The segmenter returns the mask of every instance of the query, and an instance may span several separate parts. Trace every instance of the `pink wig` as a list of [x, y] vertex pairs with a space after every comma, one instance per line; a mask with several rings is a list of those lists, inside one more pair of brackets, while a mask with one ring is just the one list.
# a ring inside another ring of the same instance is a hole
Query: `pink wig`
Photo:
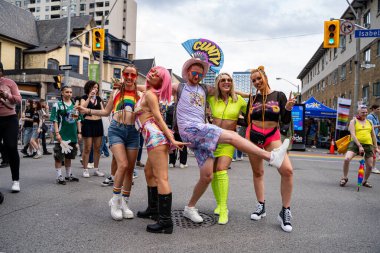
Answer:
[[160, 66], [156, 66], [151, 69], [152, 70], [156, 70], [158, 74], [159, 77], [161, 78], [162, 82], [161, 88], [157, 90], [150, 86], [150, 85], [147, 80], [146, 83], [146, 87], [147, 89], [151, 88], [158, 96], [160, 102], [168, 103], [168, 105], [171, 101], [172, 89], [171, 76], [169, 72], [166, 68]]

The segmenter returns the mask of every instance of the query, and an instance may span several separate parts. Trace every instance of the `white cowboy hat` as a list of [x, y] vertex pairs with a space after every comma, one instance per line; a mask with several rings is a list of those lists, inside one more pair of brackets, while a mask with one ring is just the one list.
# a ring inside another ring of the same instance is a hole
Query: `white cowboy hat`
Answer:
[[185, 62], [182, 69], [182, 78], [186, 81], [188, 81], [188, 74], [187, 74], [189, 67], [195, 64], [201, 64], [203, 67], [203, 77], [205, 77], [205, 76], [209, 70], [210, 64], [198, 58], [191, 58]]

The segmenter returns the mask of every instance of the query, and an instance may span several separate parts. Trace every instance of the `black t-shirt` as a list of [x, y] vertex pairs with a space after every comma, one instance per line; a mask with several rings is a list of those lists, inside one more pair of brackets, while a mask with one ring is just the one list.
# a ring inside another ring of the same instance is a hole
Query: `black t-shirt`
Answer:
[[[33, 115], [34, 111], [33, 109], [26, 109], [25, 112], [25, 118], [32, 119], [33, 119]], [[33, 122], [31, 121], [24, 121], [24, 128], [27, 127], [33, 127]]]
[[173, 104], [169, 106], [168, 106], [166, 111], [165, 118], [165, 122], [170, 130], [171, 129], [173, 128], [173, 116], [175, 105]]
[[[287, 111], [285, 108], [286, 102], [287, 104], [287, 99], [284, 93], [278, 91], [274, 91], [266, 96], [265, 106], [264, 121], [270, 121], [279, 122], [281, 117], [281, 123], [286, 124], [290, 123], [291, 119], [291, 111]], [[262, 113], [263, 109], [263, 97], [260, 93], [250, 98], [250, 108], [247, 107], [247, 110], [250, 110], [251, 114], [251, 120], [262, 121], [263, 119]]]

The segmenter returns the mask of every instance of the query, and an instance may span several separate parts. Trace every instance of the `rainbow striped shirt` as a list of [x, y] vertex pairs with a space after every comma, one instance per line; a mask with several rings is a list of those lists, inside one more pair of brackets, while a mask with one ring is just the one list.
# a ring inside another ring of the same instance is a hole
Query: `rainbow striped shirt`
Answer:
[[136, 102], [138, 101], [140, 97], [137, 95], [135, 90], [125, 90], [123, 96], [119, 91], [114, 97], [113, 102], [113, 106], [112, 113], [115, 113], [123, 110], [132, 111], [133, 113], [135, 106]]

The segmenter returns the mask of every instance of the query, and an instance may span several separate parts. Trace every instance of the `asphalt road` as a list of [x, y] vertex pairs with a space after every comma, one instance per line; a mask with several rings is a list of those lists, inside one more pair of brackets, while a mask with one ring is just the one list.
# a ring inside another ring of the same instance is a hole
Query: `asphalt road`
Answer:
[[[362, 187], [358, 193], [356, 185], [358, 162], [353, 160], [347, 186], [343, 188], [338, 185], [342, 169], [342, 157], [332, 157], [310, 152], [300, 153], [292, 152], [291, 159], [294, 165], [294, 191], [291, 209], [293, 216], [293, 233], [286, 233], [282, 231], [276, 219], [281, 207], [280, 186], [280, 178], [275, 168], [265, 166], [265, 173], [267, 217], [259, 221], [250, 221], [250, 214], [254, 208], [256, 199], [254, 194], [251, 169], [248, 160], [233, 162], [233, 169], [229, 170], [230, 182], [230, 193], [229, 204], [230, 216], [228, 225], [214, 225], [206, 227], [192, 228], [175, 227], [173, 235], [150, 234], [145, 231], [146, 226], [151, 221], [137, 218], [131, 220], [115, 221], [111, 219], [108, 202], [112, 195], [112, 187], [100, 187], [103, 178], [93, 177], [87, 179], [80, 177], [80, 183], [69, 183], [64, 186], [55, 184], [55, 173], [52, 156], [45, 156], [41, 159], [21, 159], [21, 192], [16, 194], [10, 193], [10, 168], [0, 169], [0, 189], [5, 195], [5, 201], [0, 207], [0, 252], [201, 252], [380, 252], [380, 175], [372, 175], [369, 181], [375, 186], [371, 189]], [[184, 169], [172, 168], [169, 174], [173, 192], [173, 210], [183, 209], [189, 198], [199, 173], [194, 157], [189, 157], [189, 167]], [[145, 177], [141, 169], [132, 191], [130, 206], [134, 212], [145, 209], [147, 200]], [[210, 187], [196, 207], [202, 212], [212, 215], [215, 204], [212, 192]], [[73, 172], [77, 175], [81, 175], [78, 157], [73, 163]], [[101, 168], [108, 170], [110, 158], [101, 160]]]

